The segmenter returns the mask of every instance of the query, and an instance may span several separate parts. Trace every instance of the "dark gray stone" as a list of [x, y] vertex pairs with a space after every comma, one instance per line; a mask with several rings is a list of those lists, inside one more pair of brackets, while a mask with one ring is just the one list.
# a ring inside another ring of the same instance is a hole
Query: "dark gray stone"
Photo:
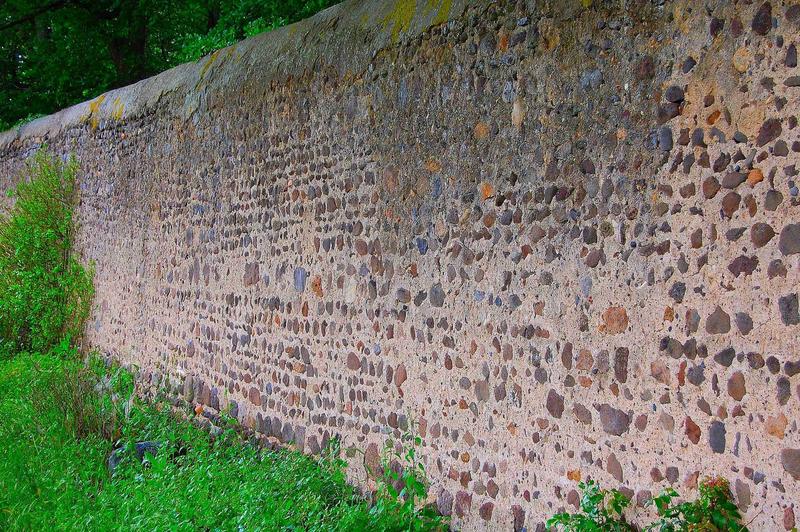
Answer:
[[800, 314], [798, 302], [798, 293], [790, 294], [780, 297], [778, 301], [778, 305], [782, 321], [786, 325], [797, 325], [800, 321]]
[[433, 307], [442, 307], [444, 303], [444, 299], [445, 295], [440, 283], [436, 283], [430, 288], [429, 293], [429, 299]]
[[602, 404], [597, 409], [599, 413], [602, 426], [605, 432], [611, 434], [619, 436], [628, 431], [630, 423], [630, 417], [628, 414], [621, 410], [614, 408], [608, 404]]
[[791, 255], [800, 253], [800, 224], [787, 224], [780, 232], [778, 247], [783, 255]]
[[724, 453], [726, 444], [726, 428], [723, 422], [719, 421], [713, 421], [709, 428], [709, 444], [713, 452], [720, 454]]

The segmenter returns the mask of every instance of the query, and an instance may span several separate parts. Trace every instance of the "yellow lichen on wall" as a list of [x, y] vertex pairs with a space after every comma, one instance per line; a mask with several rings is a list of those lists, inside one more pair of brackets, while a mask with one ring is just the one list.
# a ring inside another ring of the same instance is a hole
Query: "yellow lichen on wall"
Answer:
[[106, 94], [102, 94], [93, 100], [89, 102], [89, 113], [83, 117], [83, 120], [89, 120], [90, 125], [93, 131], [99, 126], [100, 115], [99, 117], [99, 109], [106, 97]]
[[204, 78], [207, 72], [216, 60], [220, 54], [221, 50], [217, 50], [210, 54], [201, 68], [199, 76], [201, 80]]
[[[411, 24], [417, 11], [417, 0], [398, 0], [393, 6], [392, 10], [380, 21], [386, 27], [391, 26], [391, 36], [392, 42], [396, 42], [401, 34], [406, 32], [411, 28]], [[453, 0], [427, 0], [421, 9], [423, 9], [422, 16], [425, 18], [435, 11], [432, 21], [433, 25], [441, 24], [447, 21], [452, 7]]]
[[433, 19], [433, 24], [438, 25], [447, 21], [452, 7], [453, 0], [432, 0], [428, 0], [428, 10], [437, 9], [436, 14]]
[[125, 106], [120, 97], [114, 99], [112, 106], [112, 118], [115, 120], [120, 120], [124, 114]]
[[410, 27], [416, 11], [417, 4], [416, 0], [397, 0], [392, 9], [380, 22], [387, 27], [391, 24], [391, 38], [392, 42], [396, 42], [400, 34], [407, 31]]

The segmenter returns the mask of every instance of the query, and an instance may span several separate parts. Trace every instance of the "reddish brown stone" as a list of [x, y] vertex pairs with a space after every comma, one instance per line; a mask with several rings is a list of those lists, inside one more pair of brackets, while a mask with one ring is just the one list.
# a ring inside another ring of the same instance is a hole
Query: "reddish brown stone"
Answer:
[[759, 248], [765, 246], [776, 234], [772, 227], [768, 224], [759, 222], [751, 225], [750, 236], [751, 240], [756, 247]]
[[494, 505], [492, 502], [487, 502], [482, 504], [479, 510], [479, 514], [481, 518], [485, 521], [491, 521]]
[[740, 205], [741, 201], [740, 195], [734, 192], [730, 192], [724, 196], [721, 204], [723, 213], [727, 218], [731, 218], [738, 209]]
[[248, 397], [251, 403], [256, 406], [261, 406], [262, 402], [261, 401], [261, 395], [259, 389], [256, 387], [251, 387], [248, 393]]
[[455, 514], [459, 517], [463, 517], [468, 514], [471, 508], [472, 500], [472, 495], [467, 492], [462, 490], [457, 492], [455, 497], [454, 510]]
[[724, 334], [729, 332], [731, 327], [730, 324], [730, 317], [721, 307], [717, 306], [714, 312], [707, 318], [705, 328], [707, 333], [712, 334]]
[[623, 474], [622, 467], [614, 453], [611, 453], [608, 458], [606, 468], [607, 472], [611, 474], [618, 482], [623, 482]]
[[685, 421], [685, 433], [690, 441], [694, 444], [698, 444], [701, 434], [701, 430], [699, 426], [688, 416], [686, 416]]
[[550, 389], [547, 395], [546, 403], [546, 407], [550, 415], [556, 418], [561, 418], [564, 408], [564, 400], [563, 396], [559, 395], [554, 389]]
[[601, 332], [605, 332], [607, 334], [619, 334], [625, 331], [628, 326], [628, 317], [625, 308], [621, 307], [610, 307], [604, 311], [602, 317], [603, 323], [600, 328]]
[[361, 366], [361, 362], [358, 356], [353, 352], [349, 352], [347, 356], [347, 365], [348, 369], [353, 370], [358, 370]]
[[719, 181], [714, 177], [712, 176], [705, 179], [702, 184], [702, 188], [703, 196], [707, 199], [711, 199], [715, 197], [721, 187]]
[[735, 400], [740, 401], [747, 392], [746, 389], [744, 376], [741, 371], [737, 371], [728, 379], [727, 390], [729, 395]]
[[793, 530], [795, 526], [795, 517], [793, 507], [788, 506], [784, 509], [783, 516], [783, 525], [785, 530], [788, 531]]
[[407, 378], [407, 374], [406, 370], [405, 365], [401, 363], [396, 369], [394, 375], [394, 381], [395, 385], [399, 388], [405, 382]]

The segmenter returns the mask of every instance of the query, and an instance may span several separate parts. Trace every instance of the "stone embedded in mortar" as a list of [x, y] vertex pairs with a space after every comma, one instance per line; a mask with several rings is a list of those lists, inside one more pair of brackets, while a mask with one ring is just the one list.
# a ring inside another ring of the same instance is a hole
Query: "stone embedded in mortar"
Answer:
[[437, 284], [432, 285], [429, 291], [429, 299], [432, 306], [438, 308], [444, 306], [444, 300], [445, 296], [444, 292], [440, 283], [435, 283]]
[[625, 308], [621, 307], [609, 307], [603, 312], [602, 317], [603, 322], [600, 327], [600, 331], [611, 335], [623, 333], [628, 328], [628, 317]]
[[800, 480], [800, 449], [786, 448], [781, 451], [781, 463], [785, 471], [791, 475], [794, 480]]
[[623, 411], [604, 403], [595, 408], [599, 413], [601, 424], [605, 432], [614, 435], [619, 436], [628, 431], [630, 423], [630, 416]]
[[611, 453], [608, 458], [606, 468], [607, 472], [619, 482], [623, 482], [623, 471], [622, 467], [615, 454]]
[[792, 293], [778, 298], [778, 307], [783, 324], [788, 326], [800, 324], [800, 312], [798, 302], [798, 293]]
[[751, 28], [756, 34], [764, 36], [772, 29], [772, 17], [771, 4], [765, 1], [757, 11], [752, 21]]
[[769, 224], [761, 222], [751, 225], [750, 236], [751, 240], [756, 247], [760, 248], [766, 245], [776, 235], [773, 229]]
[[713, 313], [707, 318], [705, 328], [707, 333], [712, 334], [724, 334], [730, 332], [730, 317], [721, 307], [717, 306]]
[[734, 317], [734, 321], [739, 331], [743, 335], [747, 335], [752, 331], [753, 327], [753, 323], [752, 319], [749, 314], [742, 312], [737, 312]]
[[787, 224], [781, 231], [779, 238], [778, 248], [783, 255], [791, 255], [800, 253], [800, 224]]
[[771, 142], [779, 137], [782, 131], [781, 121], [776, 118], [771, 118], [764, 121], [759, 130], [756, 140], [756, 144], [760, 147]]
[[546, 402], [546, 407], [551, 416], [557, 418], [561, 418], [564, 410], [564, 398], [553, 389], [550, 389], [547, 395]]
[[688, 416], [686, 416], [685, 421], [685, 433], [690, 441], [694, 444], [698, 444], [702, 432], [699, 426]]
[[751, 275], [758, 265], [759, 261], [755, 255], [750, 257], [742, 255], [733, 260], [728, 266], [728, 270], [736, 277], [742, 275], [746, 276]]
[[302, 267], [297, 267], [294, 271], [294, 287], [297, 292], [303, 292], [305, 289], [307, 277], [307, 271]]
[[714, 453], [721, 454], [725, 452], [726, 442], [726, 428], [723, 422], [714, 420], [709, 427], [709, 445]]
[[739, 371], [737, 371], [729, 378], [727, 386], [728, 394], [737, 401], [741, 401], [745, 394], [747, 393], [745, 383], [744, 375]]

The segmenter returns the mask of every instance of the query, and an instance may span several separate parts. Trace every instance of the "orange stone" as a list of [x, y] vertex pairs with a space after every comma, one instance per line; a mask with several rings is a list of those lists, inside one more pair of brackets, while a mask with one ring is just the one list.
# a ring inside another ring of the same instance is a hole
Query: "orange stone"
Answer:
[[478, 122], [474, 128], [474, 134], [475, 138], [480, 140], [484, 138], [488, 135], [489, 131], [489, 125], [484, 122]]
[[604, 311], [602, 315], [603, 324], [600, 325], [599, 331], [608, 334], [619, 334], [623, 332], [627, 329], [629, 322], [626, 310], [622, 307], [610, 307]]
[[500, 34], [497, 47], [499, 51], [505, 51], [508, 49], [509, 41], [509, 37], [507, 33], [504, 32]]
[[485, 182], [481, 184], [481, 193], [482, 201], [494, 196], [494, 191], [492, 185], [488, 183]]
[[318, 297], [322, 297], [323, 295], [322, 285], [322, 281], [320, 276], [315, 276], [312, 280], [311, 284], [311, 288], [314, 294], [318, 296]]
[[581, 479], [581, 474], [580, 470], [571, 470], [567, 471], [567, 478], [572, 481], [579, 482]]
[[433, 173], [435, 173], [441, 171], [442, 167], [441, 163], [438, 161], [434, 159], [429, 159], [425, 164], [425, 168], [429, 171]]
[[760, 169], [756, 169], [751, 170], [748, 174], [747, 179], [747, 183], [752, 187], [753, 187], [764, 179], [763, 173]]
[[767, 433], [780, 439], [784, 439], [785, 430], [788, 423], [786, 416], [782, 413], [775, 417], [768, 416], [764, 426]]

